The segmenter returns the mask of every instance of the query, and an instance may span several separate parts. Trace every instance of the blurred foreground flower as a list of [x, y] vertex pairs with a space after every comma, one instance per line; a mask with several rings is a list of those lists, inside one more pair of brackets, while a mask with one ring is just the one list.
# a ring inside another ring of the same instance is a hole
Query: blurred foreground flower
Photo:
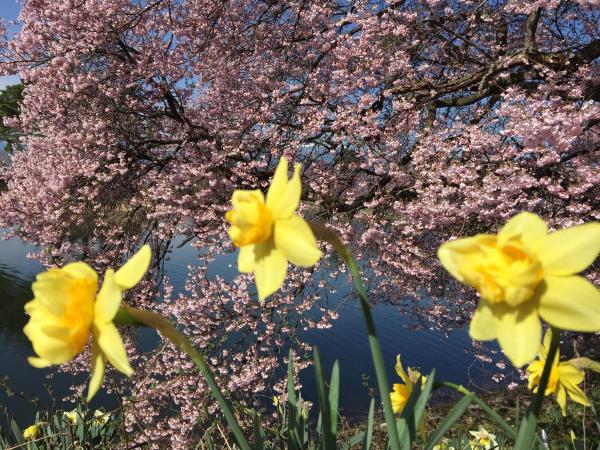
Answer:
[[23, 438], [26, 440], [30, 440], [36, 438], [37, 435], [39, 431], [38, 425], [37, 424], [33, 424], [25, 429], [23, 432]]
[[103, 410], [95, 410], [93, 416], [93, 423], [97, 425], [103, 425], [107, 423], [110, 418], [110, 413], [102, 411]]
[[480, 424], [478, 431], [468, 431], [475, 439], [471, 441], [472, 448], [480, 448], [489, 449], [496, 448], [498, 445], [496, 441], [496, 435], [490, 433], [484, 428]]
[[591, 332], [600, 330], [600, 292], [588, 279], [575, 275], [591, 265], [600, 251], [600, 223], [589, 223], [550, 233], [544, 221], [535, 214], [524, 212], [512, 218], [496, 235], [482, 234], [445, 243], [438, 249], [438, 257], [443, 265], [453, 277], [477, 289], [481, 298], [470, 325], [470, 336], [477, 340], [490, 340], [497, 339], [502, 350], [516, 367], [521, 367], [535, 358], [542, 332], [540, 317], [554, 327], [576, 331]]
[[129, 364], [122, 340], [113, 320], [120, 306], [123, 291], [132, 288], [141, 280], [149, 265], [151, 257], [150, 248], [145, 244], [125, 265], [115, 272], [112, 268], [106, 271], [101, 289], [96, 296], [98, 288], [98, 275], [90, 266], [83, 262], [70, 263], [61, 268], [52, 268], [38, 275], [31, 287], [35, 298], [24, 306], [26, 311], [30, 316], [30, 320], [23, 330], [31, 342], [37, 357], [28, 357], [29, 363], [38, 368], [65, 363], [82, 351], [91, 334], [92, 337], [92, 364], [90, 384], [87, 399], [91, 399], [101, 386], [104, 377], [105, 358], [118, 370], [128, 376], [134, 372]]
[[397, 360], [395, 368], [398, 375], [403, 380], [404, 384], [396, 383], [393, 384], [393, 390], [390, 394], [393, 412], [399, 414], [402, 412], [415, 386], [420, 378], [423, 385], [426, 381], [426, 376], [421, 376], [420, 372], [409, 367], [408, 370], [408, 374], [403, 368], [401, 362], [400, 355], [397, 355]]
[[[582, 389], [578, 386], [584, 379], [584, 371], [574, 365], [569, 361], [563, 362], [559, 362], [559, 351], [553, 361], [549, 379], [545, 391], [545, 395], [555, 394], [555, 398], [561, 409], [563, 416], [566, 416], [566, 402], [567, 394], [573, 401], [589, 407], [590, 403]], [[527, 368], [528, 376], [528, 387], [535, 392], [537, 392], [545, 363], [547, 358], [551, 337], [552, 330], [548, 330], [545, 335], [544, 340], [539, 352], [538, 359], [531, 363]]]
[[63, 414], [66, 419], [69, 423], [71, 425], [76, 425], [78, 421], [79, 417], [79, 413], [76, 407], [75, 409], [74, 409], [70, 411], [65, 411]]
[[285, 158], [281, 158], [265, 200], [261, 190], [235, 190], [232, 197], [233, 209], [228, 211], [225, 216], [231, 227], [228, 232], [235, 246], [239, 247], [238, 268], [241, 273], [254, 272], [259, 300], [263, 300], [280, 288], [287, 274], [288, 260], [297, 266], [308, 267], [317, 263], [321, 256], [316, 240], [308, 223], [295, 213], [299, 205], [301, 195], [300, 164], [295, 165], [293, 177], [288, 181], [288, 163]]

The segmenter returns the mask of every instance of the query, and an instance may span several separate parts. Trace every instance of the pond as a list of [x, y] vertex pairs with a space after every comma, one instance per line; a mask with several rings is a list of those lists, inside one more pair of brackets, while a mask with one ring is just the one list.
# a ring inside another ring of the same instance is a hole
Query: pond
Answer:
[[[60, 408], [71, 409], [72, 405], [62, 399], [70, 394], [69, 385], [85, 380], [85, 375], [71, 376], [51, 369], [41, 370], [31, 367], [25, 358], [32, 354], [32, 349], [22, 330], [27, 320], [22, 306], [32, 298], [31, 283], [43, 268], [37, 261], [27, 258], [28, 253], [37, 250], [18, 239], [0, 240], [0, 379], [7, 376], [10, 389], [30, 399], [39, 398], [38, 406], [18, 395], [7, 395], [6, 389], [0, 389], [0, 407], [5, 408], [22, 427], [33, 423], [36, 409]], [[489, 373], [499, 371], [491, 363], [483, 364], [471, 353], [471, 342], [466, 329], [455, 331], [447, 337], [440, 331], [412, 330], [407, 319], [394, 306], [379, 304], [373, 311], [391, 383], [398, 380], [393, 368], [396, 354], [401, 353], [405, 366], [420, 367], [425, 373], [436, 367], [437, 378], [467, 385], [473, 383], [490, 387]], [[338, 309], [339, 317], [330, 329], [315, 329], [301, 335], [308, 343], [319, 346], [327, 374], [335, 360], [339, 359], [342, 393], [340, 406], [348, 416], [365, 414], [370, 400], [368, 386], [376, 385], [364, 323], [358, 302], [347, 296], [341, 288], [329, 302]], [[165, 262], [165, 270], [174, 286], [183, 286], [187, 275], [187, 267], [197, 260], [198, 251], [189, 245], [177, 249], [176, 241], [171, 258]], [[209, 268], [209, 276], [219, 275], [226, 279], [236, 276], [235, 255], [220, 255]], [[313, 380], [313, 371], [311, 367], [301, 374], [302, 394], [306, 400], [316, 401], [316, 390]], [[112, 408], [117, 405], [117, 399], [102, 391], [93, 400], [92, 407]], [[140, 346], [145, 352], [157, 344], [157, 335], [152, 332], [141, 332]], [[44, 385], [52, 385], [52, 396]]]

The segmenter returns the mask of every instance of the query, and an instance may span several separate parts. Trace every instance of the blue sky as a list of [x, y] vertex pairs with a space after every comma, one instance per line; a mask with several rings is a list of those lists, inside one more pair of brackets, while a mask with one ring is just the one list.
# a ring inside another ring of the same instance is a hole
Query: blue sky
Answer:
[[[19, 6], [16, 0], [0, 0], [0, 17], [6, 22], [16, 19], [18, 15], [19, 11]], [[0, 89], [2, 89], [8, 85], [15, 84], [19, 82], [18, 76], [5, 76], [0, 78]], [[8, 24], [6, 24], [9, 34], [15, 31], [15, 27], [12, 27]]]

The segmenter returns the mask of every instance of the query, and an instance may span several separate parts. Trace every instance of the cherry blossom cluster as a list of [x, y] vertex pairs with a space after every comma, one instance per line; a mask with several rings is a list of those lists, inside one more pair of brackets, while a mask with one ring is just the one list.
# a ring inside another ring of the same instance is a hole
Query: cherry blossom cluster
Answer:
[[[448, 330], [462, 326], [471, 314], [475, 300], [446, 278], [434, 254], [441, 240], [490, 231], [521, 210], [535, 211], [556, 228], [600, 218], [600, 171], [598, 165], [600, 110], [600, 9], [597, 1], [510, 1], [390, 0], [386, 2], [309, 0], [215, 2], [204, 0], [23, 0], [20, 17], [21, 31], [11, 37], [0, 35], [0, 73], [18, 73], [25, 84], [22, 114], [6, 124], [23, 132], [23, 149], [0, 174], [9, 187], [0, 196], [0, 225], [47, 250], [38, 256], [49, 265], [86, 257], [99, 271], [147, 241], [157, 256], [157, 285], [136, 289], [129, 301], [171, 315], [196, 344], [207, 352], [220, 381], [236, 400], [250, 401], [279, 383], [275, 371], [298, 330], [327, 326], [336, 313], [325, 308], [338, 273], [335, 260], [323, 260], [319, 271], [294, 271], [284, 290], [260, 306], [255, 300], [251, 279], [241, 275], [231, 280], [209, 276], [210, 259], [233, 250], [223, 218], [233, 189], [265, 189], [280, 157], [303, 163], [303, 217], [329, 224], [351, 245], [369, 278], [372, 299], [394, 303], [423, 326]], [[135, 353], [135, 339], [128, 344], [139, 369], [131, 384], [126, 425], [143, 441], [185, 448], [213, 407], [193, 369], [175, 349], [165, 345], [150, 353]], [[190, 268], [186, 288], [170, 286], [160, 270], [176, 236], [185, 236], [198, 251], [198, 267]], [[590, 279], [599, 282], [598, 270], [591, 269]]]

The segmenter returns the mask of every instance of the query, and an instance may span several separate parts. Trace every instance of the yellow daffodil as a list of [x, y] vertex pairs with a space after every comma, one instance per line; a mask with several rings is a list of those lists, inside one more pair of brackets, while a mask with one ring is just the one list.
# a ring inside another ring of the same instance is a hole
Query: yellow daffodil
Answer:
[[[554, 359], [545, 393], [546, 396], [554, 393], [557, 402], [561, 408], [562, 416], [566, 416], [566, 404], [567, 394], [573, 401], [589, 407], [590, 403], [583, 391], [578, 385], [584, 380], [584, 372], [569, 361], [563, 362], [559, 362], [559, 353], [558, 350]], [[549, 346], [551, 338], [551, 331], [547, 330], [544, 340], [539, 352], [538, 359], [531, 363], [527, 368], [528, 376], [528, 387], [535, 392], [537, 392], [548, 353]]]
[[25, 429], [23, 432], [23, 438], [26, 440], [30, 440], [36, 438], [39, 432], [39, 429], [37, 424], [33, 424]]
[[496, 441], [495, 442], [496, 436], [490, 433], [484, 428], [480, 424], [478, 431], [468, 431], [475, 439], [471, 443], [472, 448], [480, 448], [489, 449], [496, 448], [498, 445]]
[[279, 414], [282, 414], [283, 410], [282, 409], [281, 403], [278, 396], [273, 396], [273, 406], [275, 406]]
[[590, 223], [548, 233], [547, 225], [535, 214], [524, 212], [512, 218], [496, 235], [482, 234], [445, 243], [439, 248], [438, 257], [448, 272], [458, 280], [476, 288], [480, 295], [480, 302], [471, 320], [470, 335], [475, 340], [490, 340], [497, 339], [502, 350], [517, 368], [535, 359], [542, 332], [540, 317], [553, 326], [562, 329], [586, 332], [600, 331], [600, 291], [590, 282], [577, 274], [591, 265], [600, 251], [600, 223]]
[[79, 419], [79, 414], [77, 410], [78, 409], [74, 409], [70, 411], [65, 411], [63, 414], [66, 419], [70, 425], [76, 425]]
[[97, 425], [103, 425], [107, 423], [110, 418], [110, 413], [102, 411], [103, 410], [95, 410], [93, 416], [93, 423]]
[[83, 350], [90, 336], [92, 336], [92, 366], [90, 384], [88, 394], [88, 402], [102, 385], [106, 358], [118, 370], [128, 376], [133, 373], [121, 338], [113, 320], [120, 306], [123, 291], [134, 287], [141, 279], [149, 266], [151, 255], [149, 246], [143, 246], [131, 259], [118, 270], [108, 269], [105, 274], [102, 286], [98, 293], [98, 275], [90, 266], [83, 262], [70, 263], [61, 268], [52, 268], [38, 275], [31, 287], [35, 298], [24, 306], [31, 319], [23, 330], [32, 343], [36, 356], [28, 359], [33, 366], [40, 368], [67, 362]]
[[400, 355], [397, 355], [397, 359], [395, 369], [397, 374], [403, 380], [404, 384], [396, 383], [393, 384], [393, 390], [390, 394], [390, 397], [394, 414], [401, 414], [416, 384], [420, 378], [423, 385], [426, 381], [426, 376], [421, 376], [420, 372], [409, 367], [407, 372], [404, 370], [401, 362]]
[[444, 439], [433, 447], [433, 450], [455, 450], [455, 448], [449, 444], [449, 440], [446, 438], [444, 438]]
[[263, 300], [280, 288], [287, 274], [288, 261], [298, 266], [308, 267], [317, 263], [321, 256], [316, 240], [308, 223], [295, 213], [299, 205], [301, 194], [300, 165], [296, 163], [292, 179], [288, 180], [288, 164], [286, 158], [281, 158], [266, 197], [266, 201], [260, 190], [235, 190], [232, 197], [233, 209], [226, 213], [226, 219], [231, 225], [228, 232], [235, 246], [239, 247], [238, 268], [241, 273], [254, 272], [259, 300]]

